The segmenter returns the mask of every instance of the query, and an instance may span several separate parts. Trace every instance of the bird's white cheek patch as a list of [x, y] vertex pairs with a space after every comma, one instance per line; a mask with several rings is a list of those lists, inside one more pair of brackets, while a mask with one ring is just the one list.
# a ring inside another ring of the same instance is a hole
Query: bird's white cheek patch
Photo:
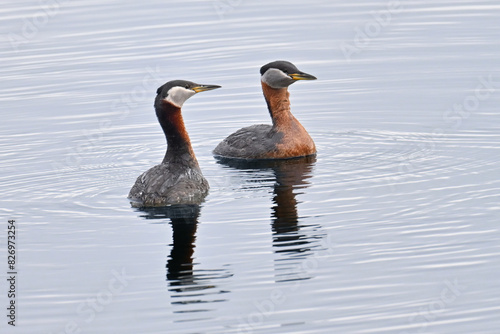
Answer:
[[270, 68], [272, 69], [267, 70], [261, 78], [262, 81], [271, 87], [277, 89], [287, 87], [292, 83], [295, 81], [286, 74], [278, 69]]
[[181, 108], [184, 102], [189, 98], [195, 94], [195, 92], [189, 89], [187, 89], [183, 87], [178, 87], [178, 86], [170, 89], [167, 94], [168, 94], [166, 98], [165, 99], [166, 101], [171, 103], [180, 108]]

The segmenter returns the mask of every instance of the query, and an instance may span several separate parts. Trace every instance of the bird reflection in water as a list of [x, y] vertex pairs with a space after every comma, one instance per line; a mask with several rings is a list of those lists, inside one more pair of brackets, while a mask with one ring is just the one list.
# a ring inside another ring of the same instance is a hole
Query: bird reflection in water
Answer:
[[[190, 321], [206, 319], [200, 316], [200, 312], [211, 311], [209, 304], [227, 301], [221, 296], [229, 292], [218, 288], [214, 281], [233, 276], [227, 269], [204, 270], [196, 268], [197, 263], [193, 262], [198, 222], [201, 207], [197, 205], [171, 205], [173, 206], [144, 208], [138, 209], [144, 213], [142, 217], [146, 219], [169, 219], [173, 231], [172, 236], [171, 252], [166, 264], [167, 272], [166, 276], [173, 301], [171, 305], [177, 305], [178, 309], [173, 312], [187, 315], [189, 319], [184, 318], [178, 321]], [[188, 314], [197, 314], [196, 318], [191, 318]]]
[[[276, 262], [276, 282], [303, 280], [311, 278], [311, 274], [304, 264], [307, 258], [315, 251], [320, 249], [320, 242], [324, 235], [319, 224], [307, 224], [308, 217], [299, 216], [297, 207], [299, 203], [296, 197], [310, 185], [308, 179], [312, 177], [313, 168], [316, 161], [315, 155], [300, 158], [281, 160], [240, 160], [225, 158], [217, 158], [218, 163], [233, 168], [246, 171], [252, 175], [251, 182], [255, 182], [256, 174], [270, 171], [274, 174], [273, 195], [271, 211], [271, 224], [273, 235], [273, 246], [277, 255]], [[263, 178], [263, 184], [269, 180], [267, 172]]]

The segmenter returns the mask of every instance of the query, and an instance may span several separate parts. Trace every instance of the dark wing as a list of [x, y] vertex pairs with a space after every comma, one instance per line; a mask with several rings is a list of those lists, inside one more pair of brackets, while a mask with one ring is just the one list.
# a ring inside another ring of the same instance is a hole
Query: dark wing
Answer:
[[176, 166], [172, 164], [164, 163], [153, 167], [139, 176], [130, 191], [128, 197], [132, 202], [133, 206], [159, 206], [171, 204], [197, 204], [201, 203], [208, 192], [209, 187], [208, 183], [199, 170], [193, 169], [187, 169], [175, 171]]
[[254, 125], [240, 129], [226, 138], [214, 149], [213, 154], [217, 156], [247, 159], [258, 159], [265, 158], [264, 155], [274, 150], [277, 142], [277, 135], [273, 130], [271, 125], [259, 124], [261, 125]]

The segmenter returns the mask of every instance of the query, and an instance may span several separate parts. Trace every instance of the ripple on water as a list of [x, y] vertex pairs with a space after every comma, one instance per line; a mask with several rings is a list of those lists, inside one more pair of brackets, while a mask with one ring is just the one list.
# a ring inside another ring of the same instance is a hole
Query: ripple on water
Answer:
[[[70, 321], [75, 321], [84, 332], [219, 333], [416, 333], [424, 331], [444, 333], [488, 333], [498, 328], [498, 220], [500, 185], [498, 177], [498, 94], [492, 94], [455, 129], [443, 120], [443, 110], [473, 95], [479, 80], [498, 69], [498, 4], [493, 1], [408, 3], [349, 62], [340, 48], [341, 43], [354, 43], [357, 30], [375, 22], [372, 14], [387, 10], [387, 2], [281, 2], [271, 3], [227, 1], [201, 2], [171, 1], [166, 8], [164, 2], [117, 3], [113, 1], [60, 2], [59, 11], [16, 53], [6, 39], [2, 56], [0, 100], [2, 112], [0, 147], [2, 214], [19, 218], [22, 248], [22, 332], [62, 332]], [[222, 85], [223, 90], [191, 99], [185, 107], [185, 119], [200, 165], [212, 188], [202, 207], [148, 212], [131, 210], [126, 196], [136, 177], [163, 159], [165, 142], [152, 107], [156, 87], [175, 77]], [[237, 129], [254, 123], [270, 123], [257, 72], [262, 63], [285, 58], [318, 77], [318, 81], [296, 84], [290, 89], [293, 112], [315, 139], [319, 152], [315, 161], [239, 167], [220, 164], [209, 153], [221, 139]], [[104, 291], [115, 270], [124, 269], [130, 278], [129, 285], [88, 324], [78, 311], [80, 304]], [[28, 1], [16, 1], [1, 7], [1, 35], [22, 34], [23, 18], [29, 19], [42, 8]], [[453, 302], [441, 304], [441, 292], [456, 283], [460, 290]], [[221, 14], [214, 5], [229, 4]], [[144, 85], [145, 75], [153, 78]]]

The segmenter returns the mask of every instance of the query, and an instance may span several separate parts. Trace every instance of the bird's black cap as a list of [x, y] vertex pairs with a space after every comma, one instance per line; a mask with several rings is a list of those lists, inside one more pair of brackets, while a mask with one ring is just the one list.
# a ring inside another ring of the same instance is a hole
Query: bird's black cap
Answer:
[[183, 87], [187, 89], [190, 89], [199, 85], [193, 82], [185, 80], [172, 80], [159, 87], [157, 90], [157, 94], [161, 94], [163, 91], [165, 95], [172, 88], [177, 86], [179, 87]]
[[261, 67], [260, 72], [262, 76], [268, 69], [273, 68], [278, 69], [286, 73], [287, 74], [298, 73], [300, 72], [296, 66], [290, 62], [288, 61], [281, 60], [277, 60], [269, 63]]

